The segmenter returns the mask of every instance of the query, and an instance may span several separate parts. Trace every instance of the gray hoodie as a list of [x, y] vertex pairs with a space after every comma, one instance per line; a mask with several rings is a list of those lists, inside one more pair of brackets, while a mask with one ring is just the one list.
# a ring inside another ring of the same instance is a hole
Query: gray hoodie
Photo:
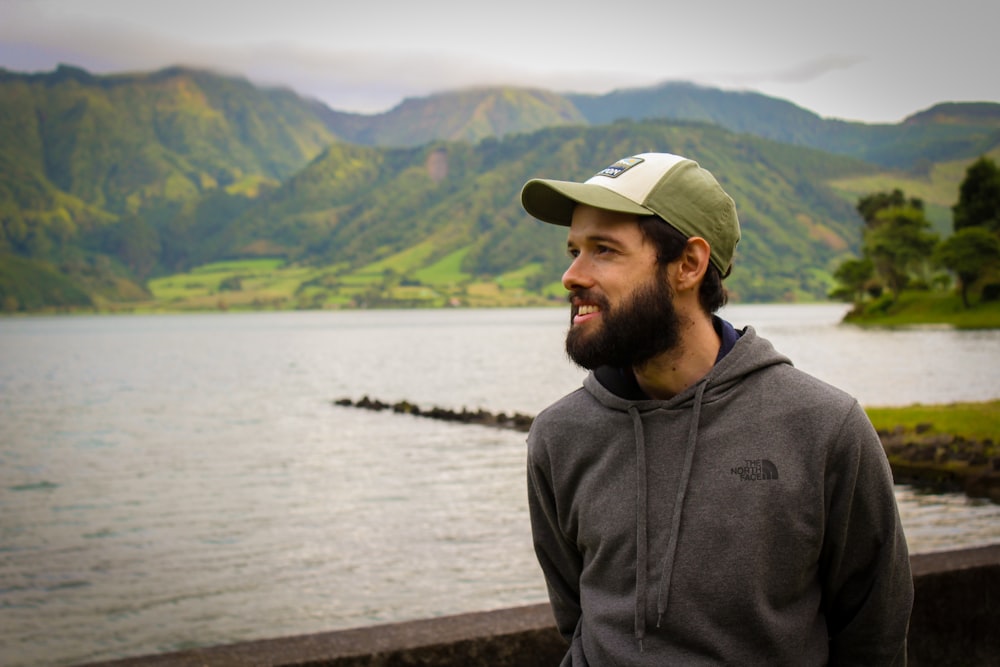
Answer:
[[731, 349], [699, 383], [670, 400], [628, 399], [607, 389], [592, 372], [579, 389], [537, 415], [528, 438], [528, 491], [535, 550], [546, 580], [558, 628], [571, 645], [562, 665], [902, 665], [913, 592], [907, 550], [895, 502], [891, 473], [879, 440], [862, 408], [850, 396], [796, 369], [749, 326]]

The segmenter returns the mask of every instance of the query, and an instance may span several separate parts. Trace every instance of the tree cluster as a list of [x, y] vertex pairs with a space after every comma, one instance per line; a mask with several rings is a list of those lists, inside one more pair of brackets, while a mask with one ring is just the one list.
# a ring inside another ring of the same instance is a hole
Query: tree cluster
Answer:
[[859, 199], [856, 208], [864, 222], [861, 258], [852, 258], [843, 262], [834, 273], [839, 285], [831, 296], [852, 300], [859, 306], [867, 298], [886, 298], [893, 302], [904, 289], [929, 289], [940, 280], [939, 270], [947, 272], [944, 283], [951, 284], [947, 276], [952, 276], [966, 308], [970, 307], [970, 294], [978, 287], [981, 299], [1000, 299], [1000, 169], [994, 161], [984, 156], [969, 167], [959, 189], [959, 199], [952, 208], [954, 233], [942, 240], [933, 232], [925, 214], [923, 200], [908, 197], [900, 190], [874, 193]]

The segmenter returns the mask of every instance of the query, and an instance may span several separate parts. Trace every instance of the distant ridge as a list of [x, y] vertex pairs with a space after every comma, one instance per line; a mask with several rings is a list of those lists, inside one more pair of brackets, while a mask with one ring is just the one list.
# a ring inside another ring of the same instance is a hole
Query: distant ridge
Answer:
[[[148, 298], [147, 280], [217, 261], [265, 257], [289, 266], [323, 267], [323, 279], [300, 288], [318, 307], [335, 296], [345, 303], [395, 303], [375, 293], [401, 283], [415, 294], [437, 282], [461, 293], [465, 284], [491, 282], [556, 295], [565, 257], [551, 230], [530, 220], [518, 204], [518, 188], [531, 176], [589, 177], [607, 159], [651, 149], [691, 155], [718, 174], [736, 200], [747, 232], [738, 252], [740, 268], [729, 283], [738, 300], [821, 299], [830, 287], [832, 266], [857, 246], [861, 226], [852, 203], [873, 184], [907, 182], [938, 192], [932, 209], [947, 214], [963, 164], [1000, 148], [1000, 105], [942, 103], [890, 126], [827, 120], [783, 100], [680, 83], [597, 95], [564, 95], [537, 89], [483, 87], [409, 99], [381, 115], [343, 113], [282, 88], [260, 88], [243, 79], [184, 67], [102, 76], [65, 64], [50, 73], [24, 74], [0, 70], [0, 277], [0, 303], [8, 310], [129, 303]], [[351, 285], [366, 285], [364, 298], [352, 296]], [[32, 282], [46, 285], [45, 290], [28, 290]]]
[[568, 98], [542, 90], [513, 88], [487, 88], [483, 87], [408, 99], [385, 113], [368, 116], [335, 112], [324, 116], [333, 132], [346, 140], [367, 145], [392, 146], [415, 146], [438, 140], [475, 142], [487, 137], [501, 137], [515, 133], [529, 132], [548, 127], [586, 124], [586, 120]]
[[941, 123], [967, 124], [989, 126], [1000, 129], [1000, 104], [989, 102], [967, 102], [963, 103], [945, 102], [936, 105], [907, 117], [902, 124]]

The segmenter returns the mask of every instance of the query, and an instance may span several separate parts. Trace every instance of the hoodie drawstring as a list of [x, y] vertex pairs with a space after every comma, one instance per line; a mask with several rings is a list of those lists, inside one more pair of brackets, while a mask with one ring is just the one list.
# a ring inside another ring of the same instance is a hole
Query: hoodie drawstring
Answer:
[[[648, 550], [647, 541], [647, 481], [644, 434], [641, 416], [634, 404], [627, 409], [633, 421], [636, 449], [636, 532], [637, 538], [635, 635], [642, 651], [646, 628], [645, 616]], [[657, 598], [657, 626], [659, 628], [667, 607], [684, 501], [692, 468], [699, 430], [700, 414], [707, 377], [697, 384], [681, 475], [678, 484], [673, 510], [668, 543], [664, 557]]]
[[708, 381], [702, 380], [697, 387], [692, 414], [681, 477], [678, 484], [672, 518], [670, 535], [664, 559], [657, 600], [657, 627], [659, 627], [667, 606], [680, 525], [683, 503], [685, 498], [693, 462], [699, 429], [700, 413], [705, 387]]
[[637, 408], [633, 404], [628, 410], [632, 418], [635, 435], [636, 457], [636, 536], [637, 551], [636, 574], [635, 633], [641, 651], [646, 628], [645, 617], [647, 578], [647, 482], [645, 454], [644, 431], [641, 416]]

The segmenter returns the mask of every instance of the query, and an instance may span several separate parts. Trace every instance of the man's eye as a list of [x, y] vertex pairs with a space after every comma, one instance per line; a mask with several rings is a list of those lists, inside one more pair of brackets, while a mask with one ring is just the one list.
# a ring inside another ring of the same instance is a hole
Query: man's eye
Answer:
[[568, 248], [567, 253], [570, 257], [575, 259], [575, 258], [579, 256], [580, 252], [579, 250], [575, 249], [569, 249]]

